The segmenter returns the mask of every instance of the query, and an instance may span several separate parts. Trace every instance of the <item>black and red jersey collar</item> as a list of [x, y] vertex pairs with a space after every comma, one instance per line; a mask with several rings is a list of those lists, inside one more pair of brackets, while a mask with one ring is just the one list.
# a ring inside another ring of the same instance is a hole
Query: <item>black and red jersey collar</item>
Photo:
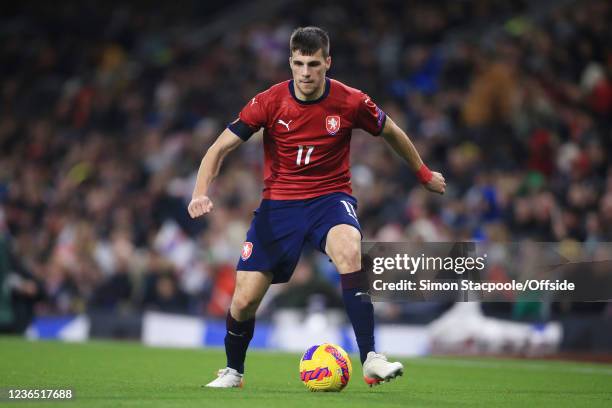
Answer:
[[305, 105], [309, 105], [318, 103], [325, 99], [328, 95], [331, 87], [331, 83], [330, 79], [326, 77], [325, 80], [325, 89], [322, 95], [318, 98], [314, 100], [309, 100], [305, 101], [298, 99], [295, 93], [294, 84], [294, 80], [289, 80], [289, 90], [291, 94], [295, 101], [301, 104]]

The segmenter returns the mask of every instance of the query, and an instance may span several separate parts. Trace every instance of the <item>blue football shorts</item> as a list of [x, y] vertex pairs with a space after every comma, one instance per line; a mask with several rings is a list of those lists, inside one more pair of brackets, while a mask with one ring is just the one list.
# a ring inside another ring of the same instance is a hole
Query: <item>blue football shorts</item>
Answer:
[[324, 253], [327, 234], [332, 227], [341, 224], [352, 225], [362, 233], [356, 214], [357, 200], [349, 194], [337, 192], [303, 200], [277, 200], [263, 199], [259, 207], [254, 213], [254, 217], [247, 234], [237, 266], [237, 270], [270, 272], [273, 276], [272, 283], [281, 283], [289, 281], [298, 262], [305, 242]]

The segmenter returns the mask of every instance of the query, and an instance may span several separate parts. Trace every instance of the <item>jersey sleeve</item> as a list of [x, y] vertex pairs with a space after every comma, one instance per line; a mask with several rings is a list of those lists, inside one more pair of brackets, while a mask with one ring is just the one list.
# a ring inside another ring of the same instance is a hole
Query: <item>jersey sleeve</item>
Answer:
[[229, 129], [244, 141], [248, 140], [251, 136], [267, 123], [267, 116], [265, 98], [264, 93], [260, 93], [250, 100], [244, 107], [239, 114], [238, 118], [228, 125]]
[[366, 93], [360, 93], [356, 110], [355, 127], [362, 129], [375, 136], [381, 135], [380, 134], [384, 128], [386, 120], [386, 115], [371, 99]]

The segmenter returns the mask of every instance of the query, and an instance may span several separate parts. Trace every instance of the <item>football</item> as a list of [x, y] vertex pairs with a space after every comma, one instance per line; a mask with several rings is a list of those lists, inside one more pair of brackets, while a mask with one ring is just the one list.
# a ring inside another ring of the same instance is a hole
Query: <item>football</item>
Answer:
[[326, 343], [310, 347], [301, 358], [299, 367], [301, 380], [310, 391], [339, 392], [347, 386], [352, 372], [352, 365], [349, 357], [345, 350], [334, 344]]

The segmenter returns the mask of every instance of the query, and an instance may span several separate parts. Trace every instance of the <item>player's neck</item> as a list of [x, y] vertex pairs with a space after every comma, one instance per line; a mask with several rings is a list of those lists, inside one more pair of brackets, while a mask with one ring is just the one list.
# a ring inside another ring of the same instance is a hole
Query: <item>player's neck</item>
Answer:
[[305, 102], [317, 100], [322, 97], [325, 91], [326, 87], [326, 81], [324, 79], [316, 91], [309, 95], [306, 95], [301, 92], [294, 80], [293, 84], [294, 94], [296, 98], [300, 100]]

